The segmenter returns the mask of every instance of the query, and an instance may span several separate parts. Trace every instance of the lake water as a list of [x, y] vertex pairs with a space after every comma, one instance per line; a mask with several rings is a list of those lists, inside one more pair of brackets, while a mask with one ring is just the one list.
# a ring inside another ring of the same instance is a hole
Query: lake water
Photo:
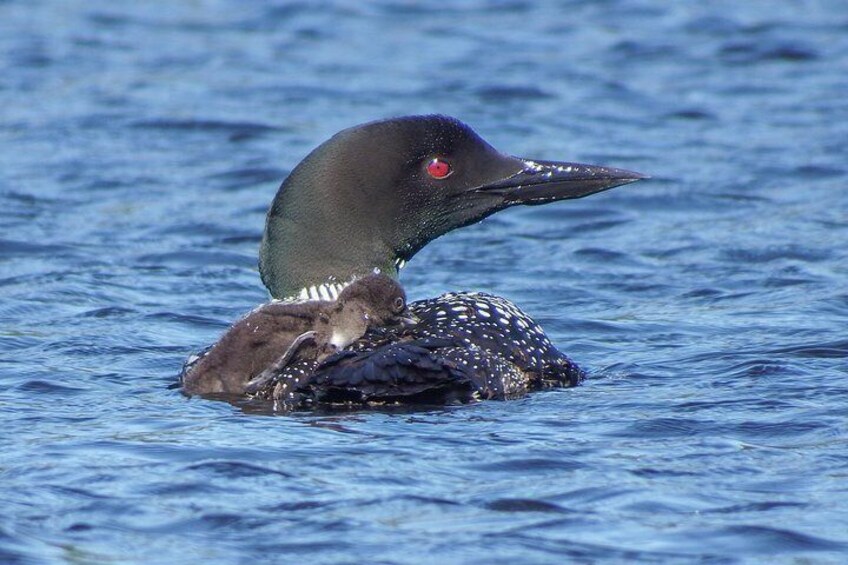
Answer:
[[[66, 2], [0, 0], [0, 415], [0, 563], [557, 563], [577, 561], [841, 563], [848, 559], [848, 8], [837, 0], [679, 3], [641, 0], [539, 2], [469, 0], [446, 6], [387, 0], [366, 3], [203, 0], [188, 2]], [[273, 415], [183, 396], [170, 388], [186, 355], [213, 340], [236, 318], [267, 297], [255, 267], [264, 214], [282, 178], [309, 150], [343, 127], [388, 116], [433, 112], [456, 115], [501, 150], [521, 156], [599, 163], [641, 171], [654, 178], [583, 200], [507, 211], [433, 242], [411, 262], [401, 277], [412, 299], [452, 290], [482, 290], [509, 297], [541, 323], [556, 344], [591, 373], [577, 389], [537, 393], [523, 400], [419, 411]]]

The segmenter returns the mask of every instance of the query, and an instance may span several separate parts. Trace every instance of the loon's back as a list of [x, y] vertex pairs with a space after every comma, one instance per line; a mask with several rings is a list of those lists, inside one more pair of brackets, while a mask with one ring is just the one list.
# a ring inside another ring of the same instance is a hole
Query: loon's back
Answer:
[[410, 309], [419, 320], [418, 325], [398, 331], [384, 327], [371, 331], [345, 351], [330, 358], [320, 364], [296, 363], [285, 368], [261, 396], [273, 398], [289, 409], [307, 408], [317, 404], [378, 404], [399, 402], [433, 404], [462, 403], [485, 399], [513, 399], [537, 389], [576, 386], [583, 378], [583, 372], [567, 357], [555, 348], [540, 326], [507, 299], [483, 293], [448, 293], [436, 298], [410, 303]]

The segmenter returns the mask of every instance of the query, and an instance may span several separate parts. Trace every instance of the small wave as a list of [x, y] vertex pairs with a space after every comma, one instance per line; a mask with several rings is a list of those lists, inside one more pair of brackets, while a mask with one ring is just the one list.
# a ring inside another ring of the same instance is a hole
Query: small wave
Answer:
[[136, 259], [142, 263], [161, 265], [201, 266], [220, 265], [226, 265], [255, 268], [257, 258], [243, 254], [221, 251], [182, 250], [162, 253], [154, 253], [140, 256]]
[[283, 170], [275, 168], [242, 168], [214, 174], [207, 177], [207, 179], [227, 190], [234, 190], [272, 183], [278, 183], [286, 176]]
[[726, 527], [712, 533], [708, 532], [702, 533], [701, 542], [705, 543], [710, 541], [719, 543], [727, 549], [734, 547], [743, 554], [766, 555], [772, 555], [787, 552], [810, 551], [844, 551], [848, 548], [848, 544], [806, 534], [797, 531], [757, 525], [736, 525]]
[[294, 476], [286, 472], [239, 461], [210, 461], [186, 466], [186, 470], [208, 472], [231, 479], [250, 478], [263, 476], [276, 475], [288, 478]]
[[507, 471], [536, 472], [556, 470], [557, 471], [573, 471], [585, 467], [581, 462], [561, 459], [551, 459], [530, 458], [526, 459], [511, 459], [477, 465], [473, 468], [483, 471]]
[[770, 45], [761, 41], [732, 43], [722, 47], [719, 52], [719, 56], [727, 62], [735, 64], [752, 64], [766, 62], [805, 62], [817, 60], [820, 56], [815, 49], [797, 44]]
[[72, 254], [76, 251], [73, 247], [65, 245], [47, 244], [42, 244], [23, 241], [9, 240], [4, 240], [0, 239], [0, 257], [4, 256], [27, 255], [41, 254], [52, 255], [65, 255]]
[[502, 512], [528, 512], [551, 513], [566, 513], [571, 512], [566, 509], [556, 504], [540, 500], [517, 498], [504, 498], [494, 500], [485, 504], [486, 509]]
[[129, 127], [167, 133], [208, 134], [225, 134], [231, 142], [240, 142], [275, 133], [286, 132], [286, 128], [251, 122], [242, 122], [205, 119], [151, 119], [132, 122]]
[[477, 96], [483, 101], [493, 103], [501, 102], [524, 101], [543, 100], [553, 98], [554, 95], [537, 87], [527, 86], [488, 86], [490, 87], [481, 88], [476, 91]]
[[73, 387], [43, 380], [30, 380], [17, 387], [20, 391], [28, 393], [45, 394], [52, 394], [66, 396], [76, 395], [82, 393], [87, 392], [88, 389]]
[[790, 347], [771, 350], [771, 353], [780, 354], [787, 354], [794, 357], [807, 358], [843, 358], [848, 357], [848, 340], [837, 340], [837, 341], [798, 345]]
[[153, 119], [133, 122], [130, 127], [142, 129], [151, 129], [171, 131], [204, 132], [222, 132], [231, 134], [248, 132], [260, 134], [264, 133], [285, 131], [285, 128], [250, 122], [235, 122], [219, 120], [190, 119], [186, 120], [174, 119]]

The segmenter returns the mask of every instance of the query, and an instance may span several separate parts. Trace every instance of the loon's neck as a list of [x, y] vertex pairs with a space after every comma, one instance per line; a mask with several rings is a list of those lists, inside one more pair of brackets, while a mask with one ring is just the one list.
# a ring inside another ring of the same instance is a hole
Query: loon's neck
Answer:
[[386, 270], [376, 267], [369, 269], [365, 269], [362, 273], [343, 280], [332, 276], [320, 282], [299, 288], [293, 292], [278, 294], [272, 298], [289, 301], [322, 300], [337, 300], [339, 295], [346, 287], [359, 278], [371, 274], [382, 273], [397, 279], [400, 270], [405, 266], [406, 262], [399, 258], [390, 269]]
[[396, 278], [403, 261], [393, 248], [383, 243], [382, 238], [374, 237], [360, 226], [347, 225], [336, 218], [324, 218], [318, 214], [312, 214], [307, 226], [295, 221], [282, 221], [273, 208], [269, 214], [260, 248], [260, 275], [273, 298], [333, 299], [346, 284], [377, 271]]

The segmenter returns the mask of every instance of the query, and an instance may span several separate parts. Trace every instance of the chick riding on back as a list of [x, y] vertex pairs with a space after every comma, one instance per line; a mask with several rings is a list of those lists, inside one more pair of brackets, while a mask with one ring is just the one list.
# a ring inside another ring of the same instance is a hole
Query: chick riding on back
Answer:
[[223, 394], [240, 395], [257, 391], [295, 358], [317, 363], [359, 339], [372, 327], [414, 322], [407, 313], [405, 292], [398, 282], [385, 275], [373, 274], [354, 281], [342, 291], [337, 301], [313, 301], [296, 303], [270, 302], [254, 310], [235, 324], [199, 359], [184, 370], [182, 381], [183, 391], [188, 394]]

